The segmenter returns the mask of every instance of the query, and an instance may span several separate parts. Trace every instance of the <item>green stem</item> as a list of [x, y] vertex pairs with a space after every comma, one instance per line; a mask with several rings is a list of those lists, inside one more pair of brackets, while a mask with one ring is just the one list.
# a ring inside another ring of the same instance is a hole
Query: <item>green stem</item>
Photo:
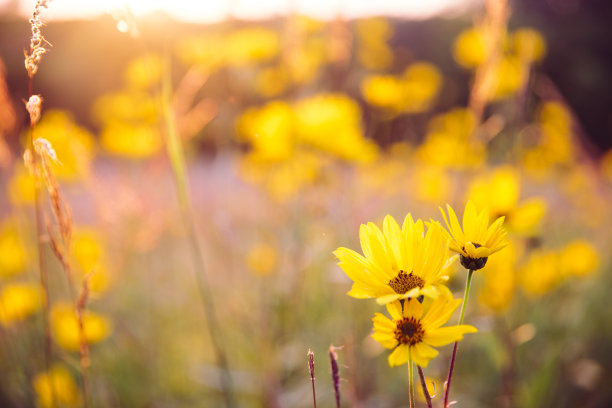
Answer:
[[464, 297], [460, 313], [459, 321], [459, 325], [463, 324], [464, 317], [468, 298], [470, 290], [472, 277], [474, 271], [469, 269], [468, 273], [464, 295]]
[[409, 404], [410, 408], [414, 408], [415, 406], [414, 384], [413, 367], [413, 363], [411, 353], [411, 351], [408, 364], [409, 384]]
[[203, 258], [194, 224], [190, 194], [187, 179], [186, 163], [181, 140], [177, 130], [171, 99], [172, 95], [170, 60], [169, 53], [166, 52], [164, 72], [162, 83], [162, 101], [163, 111], [166, 127], [166, 146], [176, 184], [179, 204], [183, 224], [188, 234], [197, 285], [204, 310], [210, 336], [220, 373], [220, 379], [222, 391], [227, 408], [232, 408], [236, 406], [234, 402], [232, 380], [228, 365], [226, 352], [219, 334], [219, 325], [217, 319], [211, 290], [205, 272]]
[[[449, 373], [447, 378], [445, 390], [444, 403], [443, 407], [446, 408], [448, 407], [448, 400], [451, 382], [456, 356], [458, 342], [455, 342], [454, 345], [449, 369]], [[460, 314], [459, 321], [459, 326], [463, 323], [467, 302], [470, 290], [472, 276], [474, 271], [469, 269], [468, 276], [466, 282], [465, 291]]]

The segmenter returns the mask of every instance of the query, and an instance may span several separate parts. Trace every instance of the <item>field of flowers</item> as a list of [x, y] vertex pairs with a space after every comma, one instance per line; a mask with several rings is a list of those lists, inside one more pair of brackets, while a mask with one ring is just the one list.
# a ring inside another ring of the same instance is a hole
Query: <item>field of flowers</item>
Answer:
[[[62, 30], [44, 24], [47, 1], [38, 1], [23, 37], [26, 60], [17, 73], [7, 62], [24, 56], [0, 54], [0, 407], [422, 407], [608, 407], [612, 405], [612, 311], [610, 307], [612, 220], [612, 153], [593, 148], [573, 108], [542, 68], [549, 44], [541, 31], [513, 20], [507, 2], [488, 1], [481, 12], [438, 25], [440, 32], [402, 42], [413, 22], [380, 17], [325, 22], [297, 14], [265, 23], [231, 21], [181, 32], [154, 33], [127, 12], [103, 21], [136, 51], [127, 62], [105, 50], [106, 65], [75, 73], [76, 89], [54, 89], [54, 75], [72, 70], [62, 56], [72, 43], [69, 36], [51, 37]], [[86, 104], [66, 108], [61, 95], [88, 93], [86, 83], [106, 85]], [[96, 53], [94, 34], [86, 42]]]

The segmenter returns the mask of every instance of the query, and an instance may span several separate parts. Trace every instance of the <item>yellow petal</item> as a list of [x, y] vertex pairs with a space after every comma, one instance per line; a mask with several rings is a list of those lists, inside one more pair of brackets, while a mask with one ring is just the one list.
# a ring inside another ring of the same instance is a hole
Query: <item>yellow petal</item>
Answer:
[[453, 343], [462, 339], [464, 334], [478, 332], [475, 327], [468, 325], [459, 325], [453, 326], [439, 328], [431, 330], [428, 330], [423, 338], [423, 342], [436, 347], [444, 346], [448, 344]]
[[412, 345], [412, 358], [414, 362], [418, 365], [422, 367], [427, 367], [430, 360], [438, 355], [438, 351], [422, 342]]
[[409, 346], [403, 345], [399, 345], [388, 357], [388, 362], [391, 367], [395, 366], [399, 366], [407, 363], [409, 359], [409, 350], [410, 350]]

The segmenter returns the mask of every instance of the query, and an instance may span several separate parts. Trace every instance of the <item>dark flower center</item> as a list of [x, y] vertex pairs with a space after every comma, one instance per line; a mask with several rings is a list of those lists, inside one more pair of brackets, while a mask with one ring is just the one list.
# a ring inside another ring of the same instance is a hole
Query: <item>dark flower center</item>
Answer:
[[403, 317], [402, 319], [396, 322], [396, 328], [394, 331], [394, 335], [399, 344], [409, 345], [411, 346], [421, 342], [423, 338], [425, 333], [419, 320], [418, 320], [413, 317]]
[[417, 287], [423, 288], [426, 282], [419, 276], [415, 275], [411, 272], [407, 273], [401, 270], [400, 271], [397, 276], [392, 279], [388, 282], [389, 286], [398, 294], [404, 294], [413, 289]]
[[[464, 268], [475, 271], [483, 268], [486, 264], [488, 257], [478, 258], [473, 258], [465, 256], [461, 253], [460, 258], [461, 265], [465, 267]], [[473, 243], [474, 247], [477, 248], [481, 247], [482, 245], [477, 243]], [[463, 247], [462, 250], [465, 251], [465, 247]]]

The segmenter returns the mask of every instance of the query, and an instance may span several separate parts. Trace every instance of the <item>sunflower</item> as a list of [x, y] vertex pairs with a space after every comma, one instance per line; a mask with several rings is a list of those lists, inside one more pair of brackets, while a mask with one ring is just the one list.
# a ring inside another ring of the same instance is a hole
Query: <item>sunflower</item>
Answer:
[[451, 263], [443, 230], [439, 223], [433, 222], [429, 224], [426, 235], [424, 231], [424, 223], [420, 220], [414, 221], [409, 213], [405, 218], [401, 229], [392, 216], [388, 215], [384, 218], [382, 231], [372, 222], [360, 226], [360, 239], [363, 256], [350, 249], [342, 247], [333, 252], [339, 261], [339, 265], [354, 282], [348, 295], [357, 298], [376, 298], [380, 305], [400, 299], [414, 298], [419, 296], [436, 297], [443, 291], [448, 291], [444, 285], [446, 268]]
[[378, 312], [373, 319], [374, 331], [372, 337], [384, 347], [393, 351], [388, 357], [389, 366], [398, 366], [406, 363], [411, 359], [419, 366], [426, 367], [431, 359], [435, 358], [439, 352], [432, 347], [440, 347], [461, 340], [464, 334], [477, 332], [476, 328], [470, 325], [459, 325], [444, 327], [440, 327], [448, 321], [461, 302], [461, 299], [454, 299], [450, 296], [440, 296], [430, 302], [426, 301], [422, 303], [415, 299], [402, 302], [398, 301], [386, 304], [387, 310], [391, 316], [392, 320]]
[[504, 220], [504, 216], [498, 217], [489, 227], [489, 213], [487, 208], [478, 213], [474, 204], [468, 200], [463, 217], [463, 230], [454, 211], [447, 203], [448, 218], [442, 208], [439, 208], [443, 216], [447, 227], [450, 233], [446, 233], [449, 240], [449, 248], [460, 255], [461, 264], [467, 269], [472, 270], [482, 269], [485, 265], [489, 256], [502, 249], [509, 243], [505, 240], [506, 232], [502, 226]]

